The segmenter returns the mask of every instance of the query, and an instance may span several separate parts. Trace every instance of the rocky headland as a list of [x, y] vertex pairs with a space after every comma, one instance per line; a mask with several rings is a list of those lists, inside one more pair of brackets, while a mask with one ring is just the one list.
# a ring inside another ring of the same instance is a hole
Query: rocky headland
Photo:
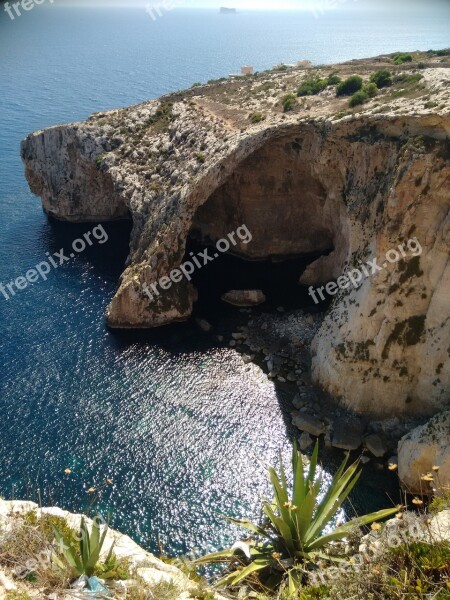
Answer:
[[[450, 274], [449, 259], [450, 229], [450, 58], [432, 53], [414, 53], [411, 61], [399, 65], [392, 55], [328, 66], [281, 67], [264, 73], [212, 83], [124, 109], [94, 114], [86, 122], [58, 126], [31, 134], [23, 141], [21, 152], [31, 190], [41, 197], [45, 211], [54, 218], [75, 222], [131, 218], [133, 224], [128, 261], [105, 318], [111, 328], [151, 328], [190, 318], [199, 292], [186, 278], [152, 300], [145, 291], [186, 261], [186, 245], [189, 238], [210, 246], [244, 224], [252, 234], [251, 244], [237, 243], [232, 252], [243, 259], [280, 261], [291, 256], [315, 257], [305, 271], [298, 274], [300, 285], [320, 287], [373, 260], [381, 259], [413, 238], [421, 249], [420, 255], [401, 255], [399, 260], [363, 278], [358, 286], [334, 291], [332, 305], [317, 319], [306, 348], [312, 381], [341, 404], [342, 410], [371, 421], [421, 424], [450, 408]], [[367, 82], [374, 72], [388, 69], [393, 81], [361, 105], [350, 108], [348, 97], [336, 96], [336, 85], [328, 85], [316, 94], [286, 100], [304, 81], [359, 75]], [[279, 337], [283, 339], [295, 383], [303, 371], [291, 349], [304, 339], [304, 315], [293, 312]], [[300, 380], [297, 421], [307, 434], [302, 413], [305, 382]], [[409, 485], [415, 469], [411, 451], [403, 451], [398, 457], [411, 465], [405, 478]], [[426, 446], [429, 429], [422, 428], [411, 437]], [[440, 460], [448, 466], [449, 444], [439, 449]], [[440, 435], [450, 437], [448, 418]], [[431, 468], [432, 452], [421, 466]], [[368, 442], [380, 451], [380, 439]], [[266, 359], [276, 371], [273, 357]]]

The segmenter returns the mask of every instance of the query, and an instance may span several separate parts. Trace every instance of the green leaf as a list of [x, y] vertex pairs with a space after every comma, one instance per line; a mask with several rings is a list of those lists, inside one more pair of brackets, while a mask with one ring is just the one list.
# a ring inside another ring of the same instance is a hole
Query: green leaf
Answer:
[[309, 489], [310, 484], [312, 484], [315, 478], [318, 458], [319, 443], [318, 439], [311, 457], [310, 462], [309, 472], [305, 483], [306, 489]]
[[264, 511], [271, 521], [274, 527], [277, 531], [279, 535], [283, 540], [290, 553], [295, 551], [291, 530], [289, 526], [281, 517], [277, 517], [271, 507], [266, 503], [263, 508]]
[[310, 550], [322, 547], [332, 541], [340, 540], [345, 537], [356, 527], [360, 527], [389, 517], [398, 512], [399, 508], [395, 507], [396, 508], [383, 510], [354, 519], [339, 527], [328, 534], [320, 537], [310, 544], [309, 546]]
[[299, 571], [295, 569], [291, 569], [288, 573], [288, 590], [290, 595], [295, 596], [301, 587], [302, 583], [302, 575]]
[[270, 559], [268, 558], [266, 559], [254, 560], [251, 564], [246, 567], [241, 571], [240, 570], [238, 575], [234, 577], [232, 585], [237, 585], [241, 581], [246, 578], [253, 573], [257, 571], [262, 570], [270, 566]]
[[296, 506], [300, 506], [303, 504], [307, 490], [305, 486], [305, 482], [303, 468], [303, 464], [302, 455], [297, 452], [297, 447], [296, 440], [294, 440], [294, 449], [292, 462], [293, 466], [293, 496], [292, 503]]
[[[343, 474], [341, 469], [339, 469], [330, 486], [324, 498], [317, 509], [314, 521], [309, 528], [305, 536], [307, 542], [315, 537], [322, 532], [325, 527], [333, 518], [356, 484], [361, 474], [357, 472], [357, 462]], [[345, 468], [346, 461], [342, 464]]]
[[227, 562], [235, 556], [234, 551], [231, 551], [231, 549], [227, 549], [222, 551], [208, 554], [194, 561], [194, 564], [205, 564], [214, 563]]
[[79, 544], [81, 557], [84, 571], [89, 558], [90, 548], [90, 541], [89, 534], [84, 517], [82, 517], [80, 527], [80, 540]]
[[240, 520], [227, 517], [226, 516], [226, 520], [235, 525], [239, 526], [248, 530], [260, 536], [265, 537], [269, 537], [267, 531], [261, 527], [253, 523], [248, 519], [242, 519]]
[[83, 567], [81, 562], [75, 550], [71, 544], [70, 540], [64, 537], [62, 533], [55, 527], [53, 527], [54, 534], [58, 544], [60, 547], [63, 555], [69, 567], [73, 569], [78, 576], [83, 575]]

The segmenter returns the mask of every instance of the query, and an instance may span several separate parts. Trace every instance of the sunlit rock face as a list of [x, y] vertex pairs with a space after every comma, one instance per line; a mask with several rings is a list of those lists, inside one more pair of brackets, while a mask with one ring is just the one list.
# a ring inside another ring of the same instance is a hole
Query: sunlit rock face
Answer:
[[399, 477], [406, 490], [411, 493], [444, 496], [450, 488], [450, 410], [434, 417], [426, 424], [415, 429], [401, 440], [398, 448], [399, 466]]
[[[450, 382], [448, 298], [450, 290], [449, 249], [449, 194], [450, 160], [448, 142], [450, 127], [448, 88], [450, 70], [431, 63], [422, 71], [424, 91], [435, 94], [439, 108], [425, 109], [422, 100], [398, 97], [382, 107], [369, 103], [347, 117], [348, 99], [337, 99], [329, 89], [284, 115], [277, 98], [308, 75], [304, 70], [264, 75], [251, 79], [198, 88], [131, 108], [94, 115], [85, 123], [53, 128], [30, 135], [21, 146], [31, 190], [42, 196], [45, 210], [58, 218], [76, 221], [132, 217], [129, 263], [107, 312], [108, 325], [118, 328], [154, 327], [189, 318], [198, 293], [186, 278], [152, 298], [144, 291], [184, 263], [188, 236], [211, 245], [244, 224], [252, 234], [251, 244], [239, 241], [231, 250], [246, 259], [280, 259], [297, 255], [324, 254], [301, 275], [301, 284], [319, 287], [376, 258], [382, 265], [387, 253], [414, 238], [421, 254], [407, 252], [372, 275], [371, 266], [357, 288], [350, 285], [338, 292], [313, 343], [313, 375], [316, 381], [357, 412], [387, 418], [404, 415], [431, 415], [450, 403]], [[357, 63], [363, 76], [382, 66], [385, 59]], [[343, 77], [353, 73], [354, 63], [333, 66]], [[249, 110], [261, 111], [265, 119], [251, 125]]]

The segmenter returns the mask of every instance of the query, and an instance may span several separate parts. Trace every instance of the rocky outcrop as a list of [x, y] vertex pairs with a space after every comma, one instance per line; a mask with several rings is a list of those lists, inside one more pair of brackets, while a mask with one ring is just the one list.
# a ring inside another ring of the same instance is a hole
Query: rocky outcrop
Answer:
[[[252, 243], [237, 243], [232, 251], [245, 259], [280, 259], [294, 255], [324, 254], [302, 274], [301, 284], [319, 287], [362, 265], [369, 270], [357, 287], [333, 288], [334, 300], [313, 343], [313, 378], [354, 411], [383, 418], [406, 415], [431, 415], [450, 404], [450, 382], [448, 297], [450, 290], [449, 239], [450, 115], [449, 89], [450, 73], [446, 59], [422, 55], [425, 68], [411, 78], [410, 67], [395, 67], [389, 57], [310, 70], [297, 69], [201, 87], [126, 109], [93, 115], [86, 123], [56, 127], [29, 135], [21, 146], [30, 188], [43, 198], [44, 210], [58, 218], [77, 221], [132, 217], [129, 263], [107, 312], [108, 325], [119, 328], [154, 327], [189, 317], [198, 294], [186, 277], [153, 297], [145, 292], [184, 263], [188, 236], [212, 245], [244, 223], [252, 234]], [[367, 79], [373, 70], [386, 67], [397, 71], [397, 83], [367, 104], [349, 112], [347, 99], [336, 98], [334, 88], [328, 88], [315, 97], [299, 100], [292, 112], [284, 113], [278, 98], [308, 77], [325, 76], [333, 69], [342, 77], [358, 72]], [[387, 265], [372, 275], [367, 262], [375, 259]], [[414, 237], [419, 254], [398, 247]], [[400, 260], [389, 262], [385, 257], [395, 248]], [[248, 118], [258, 111], [262, 118]], [[424, 101], [432, 95], [434, 103]]]
[[[182, 600], [187, 600], [197, 598], [200, 591], [199, 584], [191, 580], [177, 567], [162, 561], [136, 544], [131, 538], [112, 529], [108, 529], [99, 562], [106, 560], [111, 548], [118, 560], [124, 559], [134, 580], [120, 582], [119, 588], [110, 586], [109, 593], [114, 595], [109, 597], [122, 597], [126, 596], [127, 587], [135, 587], [137, 578], [142, 592], [151, 593], [152, 588], [161, 584], [173, 584], [179, 592], [172, 597]], [[20, 518], [26, 515], [35, 514], [38, 520], [47, 516], [56, 517], [65, 521], [69, 528], [78, 533], [80, 529], [81, 515], [68, 512], [56, 507], [40, 508], [36, 503], [28, 501], [5, 501], [0, 499], [0, 540], [7, 540], [9, 535], [14, 535], [20, 524]], [[3, 582], [0, 570], [0, 598], [2, 591], [2, 586], [8, 592], [8, 585], [12, 591], [18, 589], [12, 580], [3, 574]], [[87, 591], [80, 596], [73, 590], [67, 590], [67, 594], [60, 597], [69, 598], [86, 597]], [[35, 548], [37, 556], [45, 555], [48, 548]], [[92, 519], [84, 517], [90, 531], [92, 526]], [[16, 564], [17, 569], [32, 568], [25, 565]], [[210, 591], [211, 597], [221, 600], [221, 596], [217, 595]], [[46, 594], [38, 597], [50, 597]], [[23, 575], [20, 580], [26, 580]]]
[[434, 417], [425, 425], [415, 429], [400, 440], [398, 451], [398, 459], [399, 477], [406, 489], [412, 493], [442, 495], [450, 493], [450, 410]]

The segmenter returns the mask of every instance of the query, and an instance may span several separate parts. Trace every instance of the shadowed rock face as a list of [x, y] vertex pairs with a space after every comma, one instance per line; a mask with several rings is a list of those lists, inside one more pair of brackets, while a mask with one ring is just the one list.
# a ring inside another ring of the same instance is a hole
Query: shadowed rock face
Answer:
[[[321, 286], [374, 257], [382, 263], [387, 252], [414, 237], [423, 249], [419, 257], [409, 254], [363, 281], [357, 289], [350, 285], [338, 293], [313, 344], [313, 374], [316, 380], [357, 412], [384, 417], [406, 414], [432, 414], [450, 402], [450, 323], [448, 317], [450, 270], [448, 266], [450, 160], [448, 142], [450, 127], [448, 92], [440, 109], [432, 113], [416, 100], [397, 98], [382, 112], [369, 104], [357, 114], [344, 117], [337, 113], [348, 103], [326, 90], [306, 109], [298, 107], [292, 114], [283, 115], [276, 101], [260, 105], [267, 119], [256, 125], [250, 125], [243, 95], [271, 85], [275, 95], [307, 75], [301, 71], [259, 79], [208, 86], [119, 111], [94, 115], [85, 123], [56, 127], [30, 135], [21, 146], [31, 190], [42, 197], [45, 211], [58, 218], [76, 221], [132, 217], [129, 264], [106, 314], [109, 326], [120, 328], [154, 327], [190, 317], [196, 296], [196, 289], [185, 278], [151, 300], [144, 290], [182, 264], [188, 235], [211, 244], [245, 224], [253, 236], [251, 244], [238, 244], [234, 251], [248, 260], [328, 252], [309, 266], [300, 280], [305, 285]], [[430, 91], [447, 87], [450, 69], [423, 70]], [[357, 70], [366, 77], [374, 64], [333, 66], [343, 77]]]
[[[245, 223], [252, 234], [251, 244], [240, 244], [233, 250], [245, 258], [256, 259], [325, 252], [333, 249], [336, 223], [333, 218], [339, 218], [339, 201], [329, 206], [327, 184], [323, 173], [316, 173], [309, 157], [312, 145], [316, 143], [317, 133], [304, 127], [304, 139], [290, 135], [267, 143], [239, 165], [228, 180], [198, 209], [193, 220], [191, 235], [204, 243], [216, 242]], [[332, 185], [339, 186], [339, 181]]]

